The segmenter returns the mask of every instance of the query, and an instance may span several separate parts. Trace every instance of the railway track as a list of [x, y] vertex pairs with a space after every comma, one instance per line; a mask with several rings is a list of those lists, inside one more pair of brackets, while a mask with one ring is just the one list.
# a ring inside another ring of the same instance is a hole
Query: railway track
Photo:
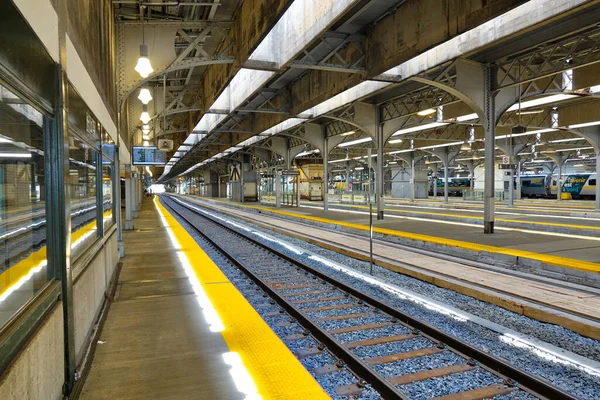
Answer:
[[[338, 361], [312, 368], [311, 372], [317, 377], [347, 369], [359, 379], [355, 382], [334, 387], [338, 396], [359, 397], [366, 387], [371, 387], [386, 399], [416, 399], [436, 397], [434, 393], [422, 393], [427, 388], [424, 382], [435, 378], [448, 381], [455, 385], [451, 393], [442, 393], [439, 397], [448, 400], [487, 399], [528, 399], [532, 398], [555, 399], [576, 399], [571, 395], [554, 386], [550, 382], [516, 368], [508, 363], [432, 326], [330, 277], [274, 249], [239, 230], [235, 230], [214, 218], [203, 214], [181, 201], [162, 196], [164, 204], [250, 279], [256, 284], [257, 294], [250, 299], [278, 305], [280, 309], [267, 314], [266, 317], [281, 317], [277, 325], [282, 327], [298, 323], [304, 328], [304, 332], [287, 335], [283, 339], [288, 343], [314, 337], [318, 345], [295, 350], [296, 356], [301, 359], [329, 352]], [[401, 374], [389, 374], [401, 364], [419, 364], [412, 369]]]

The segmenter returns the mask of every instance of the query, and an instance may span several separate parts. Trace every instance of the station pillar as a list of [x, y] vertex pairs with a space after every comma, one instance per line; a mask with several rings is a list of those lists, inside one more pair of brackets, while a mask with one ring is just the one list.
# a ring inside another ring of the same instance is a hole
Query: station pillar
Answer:
[[558, 161], [557, 165], [558, 169], [557, 174], [557, 201], [561, 201], [562, 199], [562, 169], [563, 163]]
[[323, 186], [323, 208], [324, 212], [328, 212], [329, 207], [328, 194], [328, 178], [329, 174], [328, 161], [329, 163], [328, 156], [329, 152], [328, 150], [329, 146], [328, 139], [326, 135], [326, 130], [324, 133], [324, 143], [322, 148], [323, 168], [322, 176]]
[[125, 203], [126, 209], [125, 215], [124, 230], [134, 230], [133, 217], [133, 203], [132, 192], [133, 180], [131, 176], [131, 165], [127, 164], [125, 167]]
[[276, 167], [275, 170], [275, 179], [275, 192], [276, 202], [275, 204], [276, 208], [281, 208], [281, 179], [282, 175], [279, 175], [280, 170], [279, 172]]
[[415, 202], [416, 194], [416, 173], [414, 156], [412, 156], [411, 159], [411, 165], [410, 196], [410, 200], [411, 202]]
[[[131, 215], [133, 219], [139, 218], [138, 217], [138, 196], [137, 179], [132, 177], [129, 182], [131, 187], [130, 186], [131, 202]], [[132, 171], [132, 175], [133, 177], [133, 173]]]
[[484, 234], [494, 234], [495, 191], [495, 146], [496, 126], [495, 99], [492, 91], [493, 73], [491, 67], [484, 67], [483, 98], [485, 119], [484, 123], [485, 133], [484, 164], [485, 169], [484, 174]]

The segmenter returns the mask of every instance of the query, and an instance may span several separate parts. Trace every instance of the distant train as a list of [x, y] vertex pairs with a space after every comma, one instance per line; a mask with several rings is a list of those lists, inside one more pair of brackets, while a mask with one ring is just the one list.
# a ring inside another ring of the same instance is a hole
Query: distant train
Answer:
[[[520, 179], [521, 183], [521, 198], [556, 198], [557, 194], [557, 174], [553, 175], [521, 175]], [[582, 173], [580, 174], [563, 174], [561, 179], [562, 183], [562, 187], [561, 192], [570, 194], [573, 199], [595, 199], [596, 181], [596, 173]]]
[[[571, 194], [572, 198], [579, 199], [577, 198], [586, 199], [595, 199], [596, 195], [596, 182], [597, 178], [595, 173], [583, 173], [579, 174], [574, 174], [562, 175], [562, 192]], [[557, 175], [553, 175], [551, 185], [550, 183], [548, 191], [549, 195], [555, 197], [557, 194]]]
[[[556, 198], [557, 194], [557, 175], [520, 175], [521, 198]], [[562, 174], [562, 193], [569, 193], [573, 199], [595, 199], [596, 187], [596, 173], [583, 173], [579, 174]], [[449, 178], [448, 191], [450, 196], [462, 196], [463, 190], [471, 188], [472, 182], [472, 178]], [[437, 178], [437, 196], [443, 196], [444, 192], [444, 182], [443, 178]], [[429, 195], [433, 195], [433, 179], [430, 179], [430, 186]], [[505, 190], [508, 189], [508, 182], [505, 182]], [[517, 187], [515, 178], [515, 188]]]
[[[463, 190], [472, 188], [472, 178], [449, 178], [448, 185], [448, 192], [449, 196], [462, 196]], [[444, 178], [437, 178], [437, 196], [444, 196]], [[434, 194], [433, 188], [435, 179], [431, 178], [430, 183], [429, 194], [432, 195]]]

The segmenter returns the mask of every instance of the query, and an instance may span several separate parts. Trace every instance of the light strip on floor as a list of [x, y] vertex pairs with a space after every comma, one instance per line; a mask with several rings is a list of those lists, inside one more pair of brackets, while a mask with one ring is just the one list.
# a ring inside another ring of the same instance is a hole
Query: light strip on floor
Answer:
[[231, 367], [230, 373], [239, 392], [243, 393], [245, 396], [245, 400], [257, 400], [262, 398], [259, 394], [255, 384], [247, 370], [244, 366], [238, 352], [229, 352], [221, 354], [225, 362], [225, 363]]
[[167, 222], [165, 217], [158, 206], [158, 201], [156, 196], [154, 200], [157, 211], [174, 247], [177, 252], [177, 256], [188, 278], [196, 296], [204, 317], [209, 326], [210, 332], [221, 332], [225, 330], [225, 328], [217, 312], [200, 283], [193, 269], [185, 252], [181, 251], [181, 246]]

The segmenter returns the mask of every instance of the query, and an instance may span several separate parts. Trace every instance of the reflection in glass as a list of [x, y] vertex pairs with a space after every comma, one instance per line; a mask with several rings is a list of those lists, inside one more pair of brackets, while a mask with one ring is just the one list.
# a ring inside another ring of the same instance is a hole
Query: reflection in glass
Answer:
[[113, 163], [109, 160], [103, 157], [102, 174], [103, 200], [103, 221], [104, 231], [114, 223], [115, 219], [113, 213], [113, 184], [112, 179], [113, 167]]
[[5, 87], [0, 84], [0, 328], [48, 283], [48, 276], [46, 256], [46, 238], [45, 187], [43, 115]]
[[96, 175], [98, 152], [86, 143], [81, 140], [76, 135], [71, 134], [69, 148], [69, 158], [70, 162], [69, 170], [70, 180], [69, 187], [71, 210], [71, 223], [72, 233], [71, 242], [72, 258], [74, 259], [81, 254], [97, 238], [98, 234], [96, 215], [97, 211], [96, 202], [96, 192], [97, 188]]

